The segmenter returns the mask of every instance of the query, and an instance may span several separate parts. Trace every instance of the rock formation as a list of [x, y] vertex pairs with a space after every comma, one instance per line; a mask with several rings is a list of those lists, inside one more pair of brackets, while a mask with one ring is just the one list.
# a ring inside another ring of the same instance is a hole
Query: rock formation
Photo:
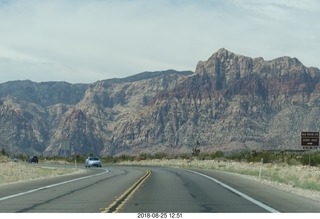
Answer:
[[8, 82], [0, 85], [0, 136], [2, 141], [0, 146], [14, 152], [33, 153], [52, 155], [75, 154], [73, 153], [107, 155], [150, 153], [162, 151], [169, 152], [190, 152], [197, 141], [202, 151], [232, 150], [253, 149], [257, 150], [272, 149], [300, 149], [300, 132], [305, 131], [320, 131], [320, 70], [316, 68], [306, 68], [297, 58], [283, 57], [268, 61], [261, 58], [252, 58], [235, 54], [225, 49], [220, 49], [206, 61], [199, 61], [194, 72], [179, 72], [172, 70], [161, 72], [146, 72], [122, 79], [112, 79], [101, 81], [88, 85], [72, 85], [62, 82], [35, 83], [28, 81]]

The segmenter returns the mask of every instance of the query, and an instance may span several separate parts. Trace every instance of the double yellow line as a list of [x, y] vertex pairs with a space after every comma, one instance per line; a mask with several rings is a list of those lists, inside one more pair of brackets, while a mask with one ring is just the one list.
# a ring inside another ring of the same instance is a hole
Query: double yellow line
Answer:
[[117, 213], [123, 206], [127, 201], [134, 193], [146, 180], [151, 174], [151, 172], [150, 170], [146, 170], [144, 175], [137, 181], [128, 189], [119, 197], [108, 207], [104, 209], [101, 210], [104, 210], [100, 213]]

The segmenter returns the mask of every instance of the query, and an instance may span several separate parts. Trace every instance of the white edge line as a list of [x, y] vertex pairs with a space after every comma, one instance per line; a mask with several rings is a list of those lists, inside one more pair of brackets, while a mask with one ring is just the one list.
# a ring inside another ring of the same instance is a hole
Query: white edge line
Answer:
[[110, 172], [109, 170], [105, 170], [105, 172], [100, 173], [88, 176], [78, 178], [62, 182], [50, 185], [49, 185], [35, 189], [20, 193], [4, 197], [0, 198], [0, 202], [1, 201], [17, 197], [27, 194], [28, 194], [39, 191], [41, 190], [50, 188], [65, 184], [81, 180], [86, 179], [92, 177], [98, 176]]
[[227, 189], [239, 195], [249, 201], [272, 213], [280, 213], [280, 212], [274, 209], [269, 206], [268, 206], [257, 200], [256, 200], [249, 196], [227, 185], [218, 180], [204, 174], [195, 171], [189, 170], [185, 170], [192, 173], [197, 174], [204, 177], [209, 179], [217, 183]]

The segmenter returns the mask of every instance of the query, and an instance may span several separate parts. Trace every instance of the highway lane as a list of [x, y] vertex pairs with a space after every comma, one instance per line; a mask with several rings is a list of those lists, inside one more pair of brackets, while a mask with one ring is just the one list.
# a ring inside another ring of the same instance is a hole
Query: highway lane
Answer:
[[135, 212], [191, 212], [195, 213], [202, 212], [212, 213], [217, 212], [278, 212], [320, 212], [320, 206], [318, 202], [291, 194], [248, 179], [243, 176], [216, 171], [194, 170], [188, 170], [176, 168], [162, 167], [120, 166], [115, 165], [102, 168], [91, 168], [85, 173], [29, 182], [0, 186], [0, 212], [75, 212]]
[[235, 174], [218, 171], [210, 171], [202, 170], [201, 172], [205, 174], [223, 182], [235, 189], [257, 200], [258, 200], [271, 207], [274, 208], [280, 212], [287, 213], [320, 213], [320, 202], [285, 191], [263, 184], [253, 180], [248, 179], [245, 175]]
[[313, 200], [280, 190], [247, 178], [246, 176], [218, 171], [208, 170], [187, 170], [183, 169], [154, 167], [150, 168], [153, 173], [148, 180], [118, 212], [208, 212], [206, 213], [215, 212], [222, 213], [226, 212], [245, 213], [277, 212], [290, 213], [320, 213], [320, 203]]
[[119, 196], [146, 172], [138, 168], [111, 168], [88, 168], [86, 173], [46, 179], [44, 180], [36, 180], [29, 182], [0, 186], [0, 212], [4, 213], [17, 212], [30, 213], [28, 212], [47, 213], [51, 213], [55, 212], [62, 213], [76, 213], [80, 212], [93, 213], [100, 212], [108, 206], [113, 203], [115, 199]]
[[198, 172], [190, 172], [182, 169], [162, 168], [157, 167], [155, 168], [151, 168], [152, 174], [146, 183], [127, 202], [118, 212], [188, 212], [192, 213], [197, 212], [203, 213], [226, 212], [236, 212], [234, 213], [246, 212], [263, 213], [277, 210], [271, 209], [265, 209], [255, 203], [253, 203], [221, 186], [208, 178], [198, 174]]

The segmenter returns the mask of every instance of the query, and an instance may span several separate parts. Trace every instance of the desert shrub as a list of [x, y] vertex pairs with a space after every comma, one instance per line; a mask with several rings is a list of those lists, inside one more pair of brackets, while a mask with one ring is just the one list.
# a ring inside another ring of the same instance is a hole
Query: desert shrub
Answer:
[[198, 160], [211, 160], [212, 158], [211, 154], [205, 153], [200, 153], [198, 156]]
[[250, 151], [237, 151], [230, 154], [231, 155], [226, 156], [228, 159], [240, 161], [247, 160], [251, 155]]
[[144, 160], [151, 159], [152, 155], [151, 157], [151, 154], [147, 153], [142, 153], [140, 154], [136, 157], [137, 162], [138, 161]]
[[181, 154], [178, 156], [178, 158], [183, 159], [191, 159], [192, 155], [191, 157], [191, 154], [185, 153]]
[[320, 153], [315, 153], [311, 154], [306, 154], [302, 155], [300, 159], [299, 159], [303, 166], [304, 165], [316, 166], [320, 165]]
[[7, 156], [0, 154], [0, 163], [5, 163], [9, 161], [9, 158]]
[[109, 155], [107, 156], [106, 156], [102, 158], [101, 158], [103, 163], [115, 163], [116, 161], [116, 160], [113, 156]]
[[266, 163], [270, 163], [274, 161], [275, 159], [275, 158], [271, 152], [264, 151], [260, 152], [258, 152], [254, 150], [250, 151], [246, 150], [247, 151], [238, 151], [231, 154], [227, 156], [227, 158], [233, 160], [238, 161], [257, 162], [261, 162], [262, 157], [263, 158], [263, 162]]
[[286, 160], [286, 162], [289, 166], [290, 165], [294, 166], [301, 165], [301, 163], [298, 159], [294, 158], [290, 158]]
[[0, 153], [1, 155], [6, 156], [7, 154], [4, 148], [1, 148]]
[[76, 158], [77, 162], [80, 163], [84, 163], [87, 158], [88, 157], [84, 156], [77, 155]]
[[117, 162], [128, 161], [132, 161], [136, 158], [134, 157], [126, 154], [122, 154], [122, 155], [115, 157], [114, 156], [114, 161], [112, 162]]
[[152, 155], [152, 159], [161, 159], [168, 158], [168, 155], [166, 153], [162, 152], [157, 152], [159, 153], [154, 153], [156, 154]]
[[17, 156], [18, 160], [23, 161], [27, 161], [28, 159], [28, 157], [27, 156], [23, 154], [20, 154]]
[[319, 183], [315, 182], [303, 182], [299, 181], [296, 186], [301, 188], [306, 189], [318, 191], [320, 191], [320, 187]]
[[247, 161], [250, 162], [261, 162], [262, 158], [263, 159], [263, 163], [272, 163], [274, 160], [273, 154], [270, 152], [262, 151], [264, 152], [262, 152], [251, 154], [247, 157]]
[[212, 159], [224, 157], [224, 153], [221, 151], [217, 151], [213, 153], [212, 152], [211, 157]]

